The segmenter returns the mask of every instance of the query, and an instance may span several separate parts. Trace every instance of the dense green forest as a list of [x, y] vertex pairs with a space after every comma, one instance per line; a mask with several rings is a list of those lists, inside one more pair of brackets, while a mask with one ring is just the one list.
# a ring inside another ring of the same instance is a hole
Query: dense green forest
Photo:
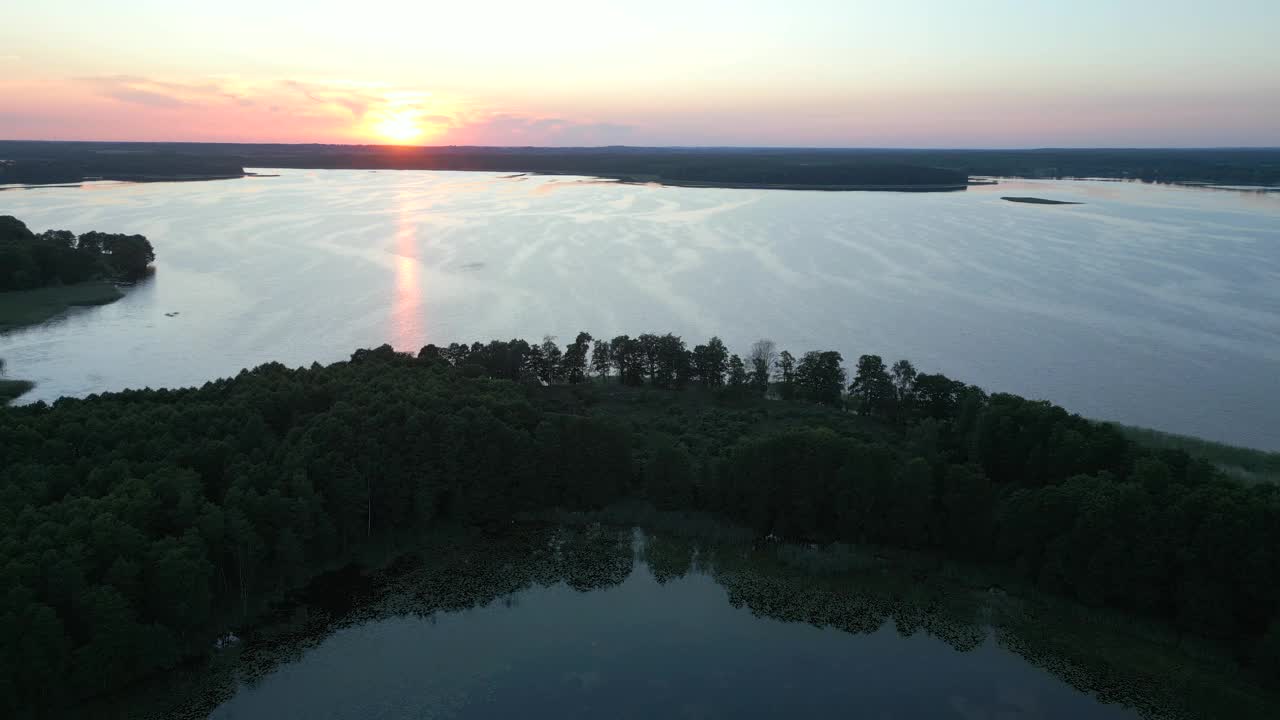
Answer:
[[273, 363], [192, 389], [127, 391], [0, 410], [0, 710], [8, 716], [103, 693], [207, 651], [216, 637], [254, 621], [275, 599], [360, 550], [448, 522], [482, 528], [506, 526], [519, 514], [550, 509], [592, 510], [626, 499], [707, 512], [766, 536], [818, 543], [838, 541], [900, 547], [1010, 568], [1041, 588], [1082, 603], [1146, 615], [1220, 644], [1265, 677], [1280, 678], [1280, 487], [1239, 483], [1180, 450], [1145, 450], [1114, 427], [1085, 420], [1051, 404], [1000, 394], [866, 354], [847, 372], [839, 352], [809, 352], [797, 358], [763, 340], [738, 357], [715, 338], [690, 348], [678, 336], [649, 334], [598, 341], [582, 332], [564, 349], [551, 340], [423, 347], [415, 357], [384, 347], [357, 351], [348, 361], [296, 370]]
[[72, 284], [99, 278], [135, 280], [145, 275], [155, 256], [150, 242], [143, 236], [91, 231], [78, 235], [66, 230], [50, 230], [35, 234], [21, 221], [11, 216], [0, 216], [0, 291], [33, 289], [58, 284]]

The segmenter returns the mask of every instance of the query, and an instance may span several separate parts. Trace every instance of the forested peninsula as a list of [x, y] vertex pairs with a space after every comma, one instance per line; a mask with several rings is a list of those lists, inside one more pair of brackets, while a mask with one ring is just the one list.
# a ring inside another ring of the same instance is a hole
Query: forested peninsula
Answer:
[[742, 358], [715, 338], [692, 347], [670, 334], [596, 340], [582, 332], [568, 346], [512, 340], [397, 352], [388, 346], [355, 352], [348, 361], [296, 370], [272, 363], [197, 388], [126, 391], [0, 410], [0, 709], [7, 717], [99, 695], [209, 651], [216, 637], [251, 625], [283, 594], [360, 553], [439, 526], [508, 527], [517, 518], [551, 510], [596, 510], [627, 500], [710, 514], [762, 537], [898, 547], [1007, 569], [1046, 591], [1085, 604], [1151, 617], [1227, 648], [1249, 672], [1274, 681], [1280, 674], [1280, 490], [1271, 483], [1241, 484], [1180, 450], [1146, 450], [1113, 426], [1088, 421], [1051, 404], [998, 393], [863, 354], [848, 372], [839, 352], [809, 352], [797, 358], [761, 340]]
[[66, 230], [48, 230], [38, 234], [32, 232], [23, 222], [12, 216], [0, 216], [0, 292], [33, 289], [57, 285], [70, 285], [96, 279], [136, 280], [144, 276], [155, 258], [154, 250], [145, 236], [91, 231], [78, 235]]

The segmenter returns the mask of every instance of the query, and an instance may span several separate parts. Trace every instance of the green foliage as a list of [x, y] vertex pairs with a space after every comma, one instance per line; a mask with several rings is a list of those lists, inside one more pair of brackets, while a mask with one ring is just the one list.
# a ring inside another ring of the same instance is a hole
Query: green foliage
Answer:
[[730, 358], [728, 364], [728, 371], [726, 384], [729, 391], [734, 395], [740, 396], [744, 394], [748, 387], [749, 377], [745, 364], [737, 354], [733, 354]]
[[752, 346], [748, 358], [750, 375], [749, 382], [754, 393], [764, 396], [769, 388], [771, 372], [778, 359], [775, 342], [767, 339], [762, 339], [755, 342]]
[[694, 348], [691, 360], [694, 377], [704, 385], [713, 388], [723, 386], [728, 368], [728, 352], [722, 341], [717, 337], [712, 337], [706, 345], [699, 345]]
[[596, 375], [602, 379], [608, 376], [613, 368], [614, 364], [610, 343], [603, 340], [596, 340], [593, 345], [591, 357], [591, 366]]
[[53, 285], [69, 285], [103, 277], [111, 277], [132, 280], [142, 277], [155, 257], [149, 241], [143, 236], [89, 232], [77, 237], [69, 231], [54, 229], [35, 235], [22, 222], [11, 216], [0, 216], [0, 291], [25, 290]]
[[640, 342], [632, 339], [625, 334], [614, 338], [610, 343], [610, 356], [622, 383], [635, 386], [643, 385], [645, 376], [644, 360]]
[[858, 360], [855, 378], [849, 389], [850, 393], [857, 399], [859, 412], [883, 418], [893, 418], [896, 414], [898, 403], [898, 391], [880, 356], [874, 355], [863, 355]]
[[649, 444], [649, 454], [643, 465], [643, 483], [646, 493], [652, 496], [655, 506], [663, 510], [686, 510], [695, 507], [698, 499], [698, 490], [695, 465], [690, 453], [672, 437], [665, 434], [658, 434]]
[[1144, 428], [1112, 424], [1125, 436], [1140, 445], [1148, 448], [1181, 450], [1196, 458], [1208, 461], [1226, 473], [1241, 480], [1280, 483], [1280, 453], [1268, 452], [1214, 442], [1198, 438], [1172, 434]]
[[806, 353], [796, 366], [794, 380], [798, 397], [814, 402], [830, 405], [840, 404], [846, 379], [846, 372], [842, 365], [843, 359], [839, 352], [829, 351], [822, 352], [812, 351]]
[[566, 380], [570, 383], [580, 383], [586, 379], [587, 371], [588, 355], [593, 339], [589, 333], [580, 332], [573, 343], [566, 350], [563, 357], [563, 373]]
[[[272, 363], [196, 389], [125, 391], [0, 411], [0, 714], [101, 693], [203, 653], [227, 629], [251, 622], [273, 600], [346, 556], [445, 522], [488, 528], [546, 510], [596, 511], [626, 498], [646, 499], [658, 508], [716, 514], [766, 534], [794, 540], [898, 546], [1004, 565], [1045, 589], [1085, 603], [1143, 613], [1226, 645], [1263, 671], [1275, 673], [1280, 576], [1280, 487], [1240, 484], [1181, 451], [1142, 449], [1119, 432], [1045, 403], [997, 394], [863, 355], [854, 384], [868, 415], [844, 412], [845, 371], [836, 352], [810, 352], [794, 367], [779, 353], [779, 395], [808, 402], [773, 401], [751, 392], [746, 364], [715, 338], [689, 352], [674, 335], [620, 336], [601, 346], [624, 383], [582, 383], [590, 336], [582, 332], [566, 350], [519, 341], [423, 348], [415, 358], [384, 347], [356, 351], [348, 362], [296, 370]], [[663, 549], [663, 576], [677, 577], [688, 565], [684, 548]], [[700, 383], [676, 393], [686, 377]]]
[[782, 350], [776, 363], [779, 383], [779, 394], [782, 400], [793, 400], [796, 396], [796, 387], [795, 376], [796, 362], [790, 351]]
[[298, 584], [360, 545], [446, 519], [481, 524], [511, 518], [516, 512], [551, 505], [587, 510], [617, 499], [631, 480], [631, 451], [625, 434], [607, 420], [539, 413], [516, 383], [467, 376], [437, 358], [414, 359], [384, 348], [357, 352], [349, 362], [294, 371], [272, 363], [192, 390], [132, 391], [4, 410], [0, 422], [0, 669], [25, 668], [0, 698], [0, 714], [7, 716], [58, 697], [72, 699], [106, 691], [202, 652], [229, 627], [250, 620], [274, 595]]

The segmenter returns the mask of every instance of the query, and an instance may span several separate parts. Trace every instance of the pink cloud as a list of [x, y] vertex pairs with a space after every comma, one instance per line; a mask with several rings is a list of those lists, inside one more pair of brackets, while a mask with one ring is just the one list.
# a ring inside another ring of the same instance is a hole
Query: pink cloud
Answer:
[[579, 121], [557, 117], [540, 117], [507, 112], [493, 114], [458, 127], [449, 135], [456, 144], [479, 145], [583, 145], [617, 144], [632, 133], [633, 127], [616, 123]]
[[247, 82], [232, 77], [181, 81], [121, 75], [48, 82], [0, 82], [0, 94], [23, 99], [16, 109], [0, 111], [0, 139], [30, 139], [281, 142], [382, 142], [377, 129], [392, 118], [423, 128], [422, 142], [446, 144], [597, 144], [613, 142], [631, 132], [629, 126], [563, 117], [546, 117], [516, 110], [486, 108], [465, 100], [367, 84], [287, 79], [267, 82]]
[[1212, 145], [1234, 137], [1241, 144], [1275, 144], [1275, 126], [1256, 114], [1235, 112], [1243, 102], [1226, 91], [1212, 102], [1189, 102], [1184, 97], [1155, 95], [1108, 97], [1054, 94], [948, 93], [796, 97], [786, 102], [763, 96], [724, 98], [689, 108], [640, 104], [630, 109], [584, 108], [578, 113], [561, 113], [548, 108], [516, 107], [375, 84], [309, 79], [253, 81], [227, 76], [187, 80], [119, 75], [65, 80], [0, 80], [0, 97], [16, 99], [0, 108], [0, 139], [34, 139], [362, 143], [391, 141], [390, 130], [419, 127], [425, 132], [401, 141], [428, 144], [524, 145], [744, 145], [996, 147], [1063, 145]]

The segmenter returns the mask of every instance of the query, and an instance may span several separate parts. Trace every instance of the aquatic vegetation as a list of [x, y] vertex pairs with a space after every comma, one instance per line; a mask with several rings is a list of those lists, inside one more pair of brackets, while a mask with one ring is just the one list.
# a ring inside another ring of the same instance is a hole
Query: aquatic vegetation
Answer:
[[[994, 645], [1013, 652], [1079, 690], [1107, 702], [1131, 707], [1150, 718], [1266, 717], [1276, 698], [1228, 672], [1229, 666], [1187, 654], [1166, 639], [1139, 637], [1122, 618], [1082, 621], [1077, 606], [1057, 602], [1020, 586], [1011, 592], [977, 588], [913, 568], [852, 566], [841, 572], [831, 570], [861, 550], [851, 547], [814, 548], [783, 543], [721, 542], [597, 524], [570, 526], [525, 524], [492, 535], [459, 529], [434, 534], [384, 569], [348, 569], [316, 581], [265, 624], [193, 671], [180, 672], [111, 703], [88, 706], [99, 717], [200, 717], [232, 696], [240, 685], [261, 683], [284, 664], [297, 662], [338, 632], [400, 618], [418, 618], [430, 622], [483, 607], [513, 608], [538, 588], [566, 587], [578, 592], [610, 592], [641, 562], [660, 586], [689, 581], [694, 577], [710, 578], [725, 591], [726, 610], [737, 607], [765, 620], [804, 624], [865, 637], [891, 629], [900, 638], [931, 637], [963, 654]], [[464, 707], [467, 691], [440, 686], [438, 702]], [[341, 587], [359, 588], [356, 598], [332, 593]], [[483, 683], [469, 692], [485, 693]], [[578, 683], [599, 681], [580, 676]]]

